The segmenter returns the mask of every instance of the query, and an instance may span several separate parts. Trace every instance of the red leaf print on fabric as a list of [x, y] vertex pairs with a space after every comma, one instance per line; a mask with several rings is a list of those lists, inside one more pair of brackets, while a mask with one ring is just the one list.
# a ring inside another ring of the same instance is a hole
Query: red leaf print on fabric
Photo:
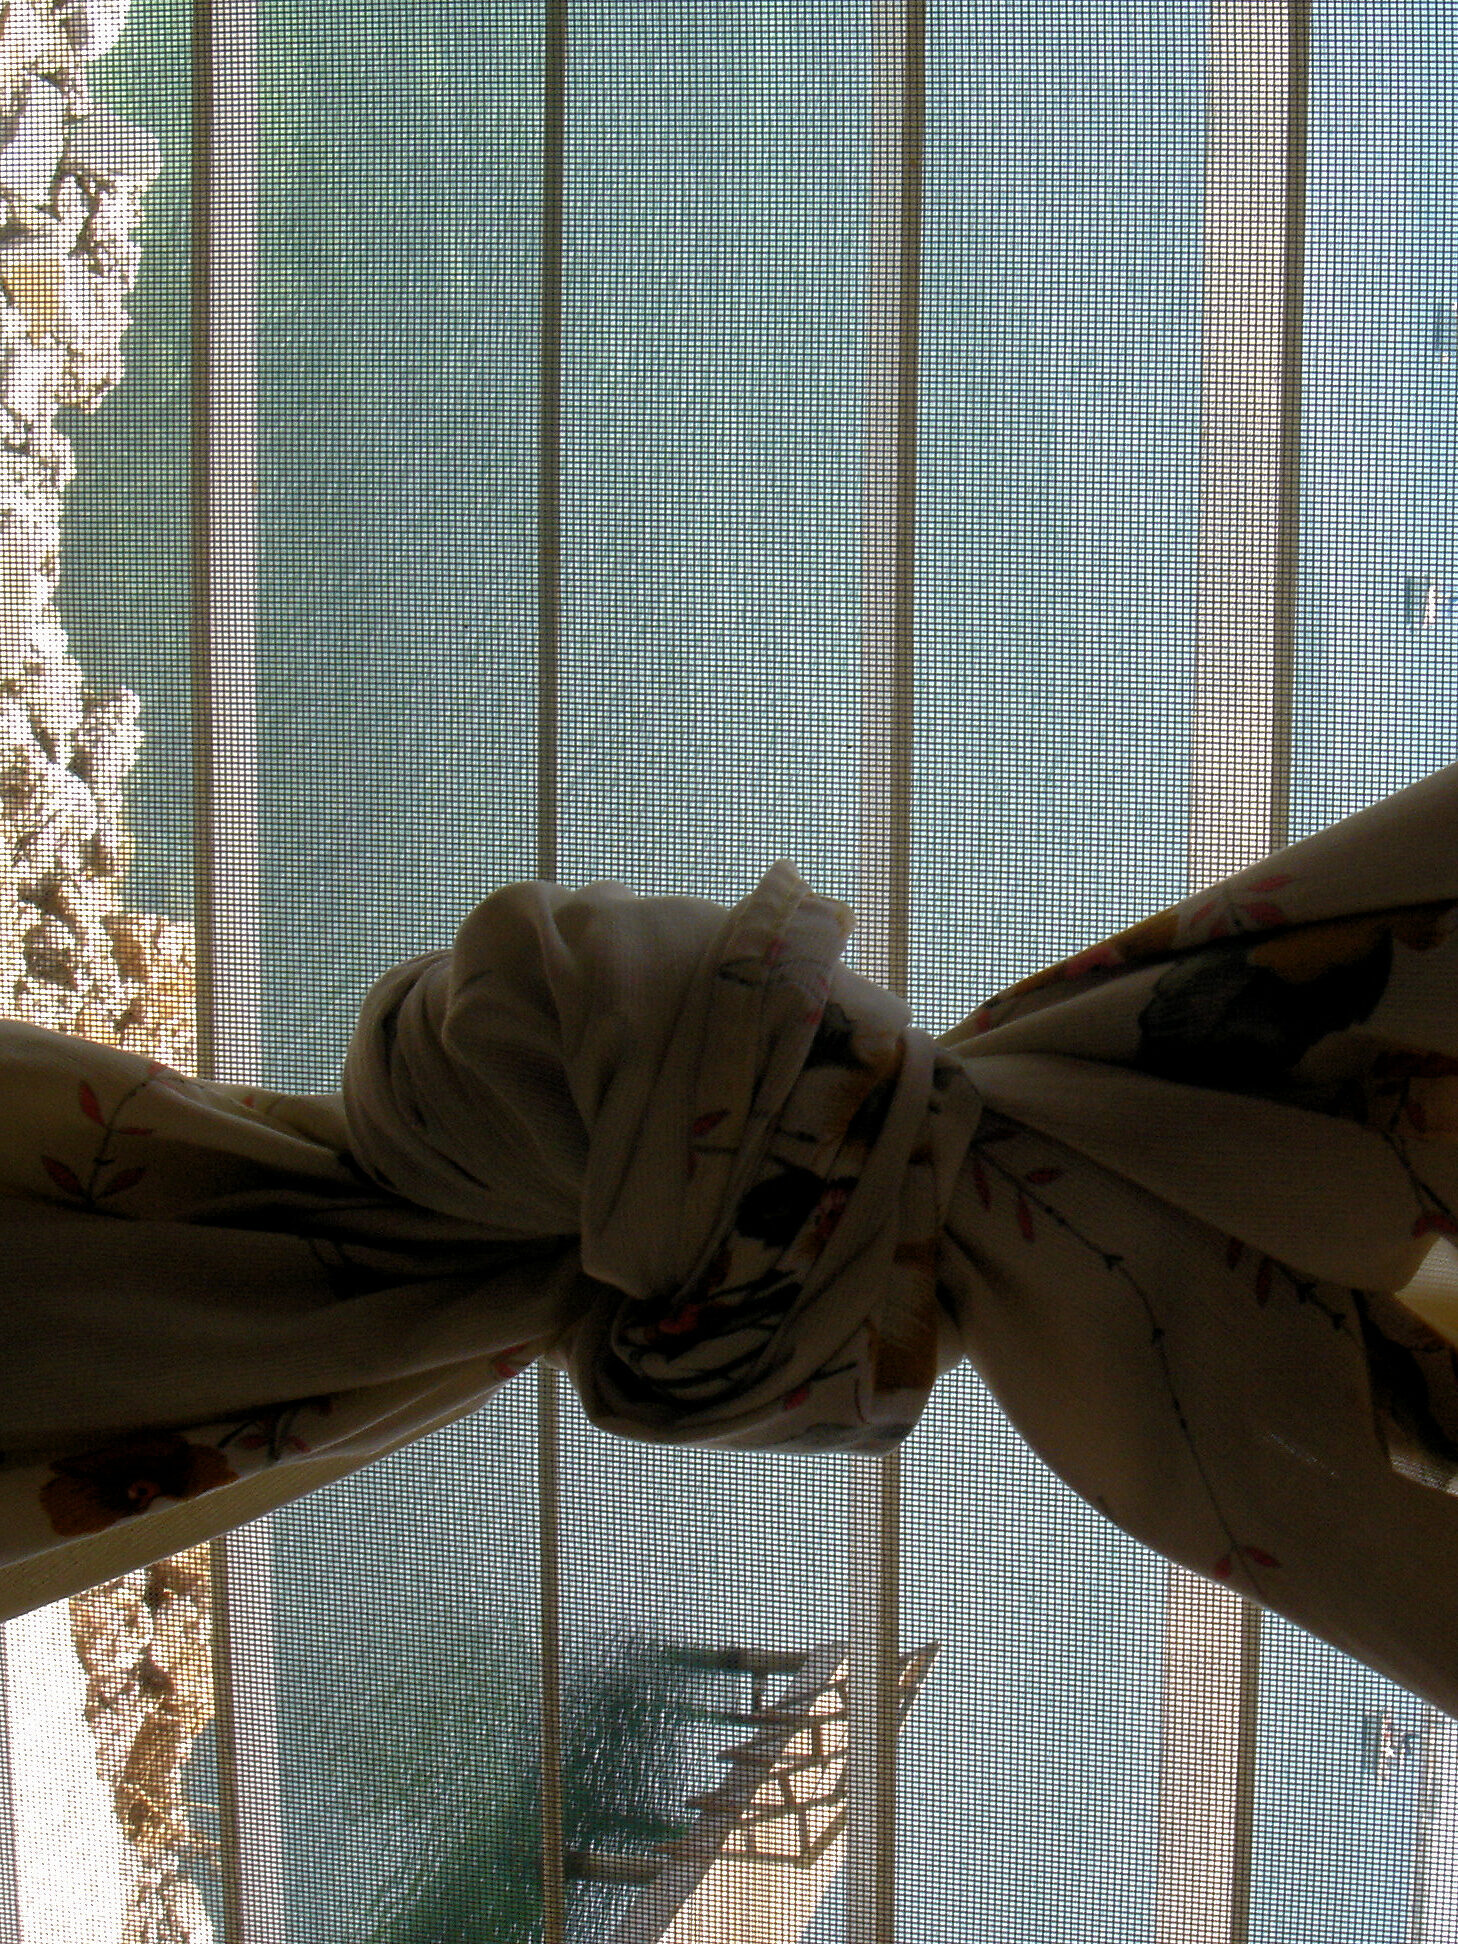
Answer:
[[1031, 1209], [1020, 1191], [1017, 1198], [1017, 1216], [1019, 1228], [1025, 1239], [1030, 1242], [1034, 1239], [1034, 1229]]
[[1027, 1183], [1035, 1185], [1042, 1185], [1058, 1179], [1065, 1171], [1060, 1167], [1045, 1167], [1030, 1171], [1024, 1178]]
[[122, 1170], [103, 1188], [99, 1192], [99, 1197], [107, 1197], [120, 1193], [133, 1186], [147, 1173], [146, 1166], [134, 1166]]
[[89, 1083], [82, 1081], [78, 1088], [78, 1097], [82, 1112], [96, 1124], [104, 1126], [105, 1122], [95, 1093]]
[[1281, 1562], [1261, 1547], [1244, 1544], [1237, 1544], [1214, 1563], [1209, 1570], [1212, 1576], [1224, 1580], [1231, 1576], [1237, 1554], [1257, 1566], [1269, 1569], [1280, 1569]]
[[787, 1394], [783, 1401], [782, 1407], [783, 1411], [789, 1411], [797, 1408], [804, 1404], [809, 1395], [810, 1386], [805, 1382]]
[[508, 1347], [494, 1358], [492, 1365], [493, 1373], [503, 1380], [509, 1380], [519, 1375], [530, 1360], [530, 1344], [522, 1343]]
[[1409, 1097], [1404, 1104], [1404, 1111], [1411, 1124], [1420, 1135], [1427, 1132], [1427, 1114], [1419, 1100]]
[[1067, 981], [1076, 980], [1088, 972], [1103, 969], [1117, 969], [1125, 963], [1123, 956], [1116, 947], [1109, 944], [1101, 944], [1089, 948], [1065, 961], [1059, 969], [1061, 977]]
[[1249, 889], [1256, 891], [1266, 891], [1281, 888], [1294, 881], [1292, 874], [1276, 874], [1269, 877], [1251, 882]]
[[53, 1182], [66, 1193], [84, 1198], [85, 1191], [75, 1173], [64, 1163], [51, 1157], [43, 1156], [42, 1163]]
[[698, 1322], [700, 1310], [698, 1305], [690, 1304], [661, 1318], [657, 1327], [661, 1334], [675, 1335], [684, 1333], [694, 1328]]
[[691, 1124], [691, 1134], [696, 1138], [701, 1137], [710, 1132], [726, 1118], [728, 1110], [717, 1110], [702, 1115]]
[[1266, 925], [1285, 925], [1285, 915], [1279, 907], [1266, 901], [1251, 901], [1244, 904], [1243, 908], [1247, 915], [1258, 923]]
[[1458, 1237], [1458, 1220], [1440, 1211], [1425, 1211], [1415, 1222], [1411, 1231], [1414, 1237], [1433, 1232]]
[[815, 1243], [822, 1247], [831, 1239], [845, 1211], [849, 1197], [847, 1188], [836, 1185], [828, 1188], [821, 1197], [817, 1205], [812, 1235]]

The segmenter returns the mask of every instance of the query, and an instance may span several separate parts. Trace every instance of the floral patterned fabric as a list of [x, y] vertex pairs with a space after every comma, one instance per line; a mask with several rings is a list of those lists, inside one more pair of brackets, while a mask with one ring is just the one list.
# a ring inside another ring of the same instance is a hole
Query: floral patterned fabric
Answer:
[[965, 1349], [1028, 1439], [1077, 1490], [1146, 1543], [1277, 1610], [1453, 1713], [1458, 1704], [1458, 1251], [1458, 783], [1451, 768], [1003, 993], [946, 1036], [985, 1103], [946, 1229], [943, 1287]]
[[338, 1096], [296, 1097], [190, 1081], [127, 1055], [17, 1026], [0, 1026], [0, 1064], [13, 1108], [0, 1131], [0, 1239], [8, 1269], [0, 1379], [0, 1612], [14, 1612], [252, 1517], [472, 1408], [539, 1354], [565, 1365], [596, 1421], [638, 1438], [884, 1450], [910, 1429], [939, 1370], [969, 1354], [1024, 1433], [1072, 1485], [1144, 1541], [1258, 1599], [1458, 1712], [1458, 1403], [1458, 768], [1451, 769], [1011, 989], [935, 1042], [897, 1001], [840, 966], [851, 915], [779, 864], [740, 906], [637, 897], [619, 886], [512, 885], [470, 915], [452, 949], [394, 969], [369, 994]]
[[937, 1374], [939, 1315], [935, 1294], [938, 1240], [980, 1104], [959, 1063], [909, 1024], [906, 1005], [838, 964], [853, 921], [845, 906], [815, 895], [782, 863], [734, 911], [697, 899], [641, 899], [613, 884], [571, 893], [547, 884], [512, 885], [485, 902], [460, 930], [453, 953], [418, 959], [380, 980], [367, 1000], [343, 1076], [353, 1152], [365, 1170], [418, 1207], [541, 1228], [576, 1228], [583, 1269], [599, 1291], [557, 1347], [593, 1419], [637, 1438], [886, 1450], [912, 1428]]
[[20, 1612], [244, 1522], [474, 1408], [555, 1338], [577, 1300], [578, 1262], [571, 1244], [501, 1242], [470, 1226], [409, 1208], [365, 1178], [350, 1157], [340, 1100], [202, 1083], [119, 1051], [12, 1023], [0, 1023], [0, 1068], [8, 1104], [0, 1139], [0, 1616]]

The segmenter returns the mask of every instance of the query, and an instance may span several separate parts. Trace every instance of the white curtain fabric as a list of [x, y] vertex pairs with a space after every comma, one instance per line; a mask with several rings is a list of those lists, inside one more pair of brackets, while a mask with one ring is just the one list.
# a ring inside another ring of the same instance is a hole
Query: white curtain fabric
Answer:
[[469, 916], [453, 947], [388, 972], [367, 998], [338, 1096], [299, 1097], [187, 1080], [127, 1055], [18, 1026], [0, 1027], [0, 1061], [12, 1105], [0, 1134], [5, 1299], [0, 1347], [0, 1613], [14, 1613], [253, 1517], [473, 1408], [540, 1354], [565, 1365], [595, 1421], [632, 1437], [882, 1450], [909, 1431], [939, 1371], [968, 1354], [1028, 1438], [1075, 1488], [1142, 1540], [1257, 1599], [1458, 1713], [1458, 1327], [1448, 1238], [1458, 1232], [1458, 768], [1450, 769], [1000, 995], [939, 1042], [909, 1024], [905, 1006], [839, 965], [851, 915], [778, 864], [740, 906], [637, 896], [619, 886], [508, 886]]

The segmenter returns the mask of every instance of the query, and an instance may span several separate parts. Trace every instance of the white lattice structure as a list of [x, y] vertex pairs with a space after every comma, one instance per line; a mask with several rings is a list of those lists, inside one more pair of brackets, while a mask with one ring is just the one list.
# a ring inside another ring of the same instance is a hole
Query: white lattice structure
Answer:
[[[752, 1714], [754, 1731], [747, 1740], [722, 1752], [728, 1771], [717, 1789], [689, 1801], [699, 1812], [697, 1826], [668, 1847], [666, 1856], [609, 1939], [607, 1944], [722, 1944], [726, 1939], [752, 1938], [763, 1944], [799, 1944], [822, 1898], [845, 1862], [848, 1651], [843, 1643], [832, 1643], [808, 1653], [784, 1693]], [[900, 1657], [900, 1724], [904, 1722], [939, 1650], [935, 1642]], [[635, 1875], [654, 1865], [634, 1858]]]

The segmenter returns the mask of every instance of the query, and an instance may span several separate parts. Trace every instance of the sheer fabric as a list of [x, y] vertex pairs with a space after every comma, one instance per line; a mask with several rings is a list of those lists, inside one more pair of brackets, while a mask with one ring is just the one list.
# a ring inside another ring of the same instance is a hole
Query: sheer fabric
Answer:
[[939, 1042], [909, 1024], [905, 1006], [839, 965], [851, 915], [778, 864], [740, 906], [637, 897], [620, 886], [508, 886], [467, 918], [453, 947], [387, 973], [367, 999], [338, 1096], [292, 1096], [189, 1080], [128, 1055], [19, 1026], [0, 1027], [11, 1110], [0, 1138], [5, 1256], [0, 1612], [16, 1612], [251, 1517], [475, 1407], [539, 1354], [565, 1365], [597, 1422], [638, 1437], [882, 1450], [908, 1431], [939, 1370], [969, 1354], [1026, 1436], [1073, 1486], [1143, 1541], [1245, 1591], [1453, 1712], [1458, 1704], [1458, 1406], [1448, 1237], [1458, 1233], [1458, 768], [1452, 768], [998, 996]]

